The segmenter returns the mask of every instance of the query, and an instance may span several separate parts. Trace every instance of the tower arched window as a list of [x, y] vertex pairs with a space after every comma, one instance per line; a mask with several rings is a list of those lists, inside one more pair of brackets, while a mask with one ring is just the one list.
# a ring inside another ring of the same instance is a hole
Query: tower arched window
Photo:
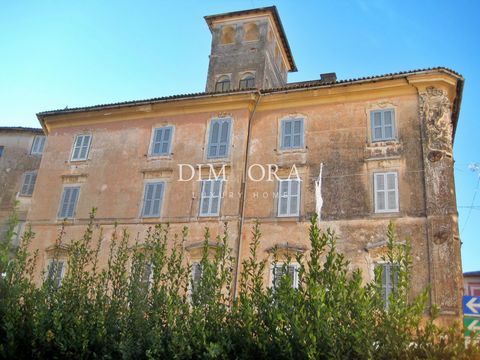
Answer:
[[239, 88], [241, 89], [245, 89], [254, 88], [255, 86], [255, 77], [253, 73], [245, 73], [241, 78], [241, 79], [239, 83]]
[[215, 85], [215, 91], [218, 92], [223, 92], [228, 91], [230, 90], [230, 86], [231, 84], [230, 79], [228, 76], [224, 75], [224, 76], [219, 77]]

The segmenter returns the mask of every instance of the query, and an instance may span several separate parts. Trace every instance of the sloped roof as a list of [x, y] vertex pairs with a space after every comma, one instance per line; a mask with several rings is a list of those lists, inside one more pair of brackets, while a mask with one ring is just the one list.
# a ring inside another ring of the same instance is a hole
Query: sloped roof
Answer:
[[141, 100], [135, 100], [90, 106], [69, 108], [45, 111], [37, 113], [37, 117], [42, 118], [46, 116], [81, 112], [85, 111], [109, 109], [142, 105], [151, 104], [170, 101], [203, 97], [209, 97], [224, 96], [234, 94], [258, 92], [265, 94], [283, 92], [291, 90], [299, 90], [313, 88], [319, 88], [337, 86], [341, 86], [359, 83], [364, 83], [396, 79], [412, 75], [417, 74], [435, 71], [441, 71], [453, 75], [463, 82], [463, 77], [458, 73], [445, 67], [433, 67], [431, 68], [419, 69], [358, 78], [339, 80], [327, 83], [320, 80], [314, 80], [289, 83], [282, 87], [267, 89], [235, 89], [224, 92], [205, 92], [189, 93], [159, 97]]
[[35, 133], [42, 134], [44, 133], [43, 129], [39, 128], [23, 127], [0, 127], [0, 132], [31, 132]]

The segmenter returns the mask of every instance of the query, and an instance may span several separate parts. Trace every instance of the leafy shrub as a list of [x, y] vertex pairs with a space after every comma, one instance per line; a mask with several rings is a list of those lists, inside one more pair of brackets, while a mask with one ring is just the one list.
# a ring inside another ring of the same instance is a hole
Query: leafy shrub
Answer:
[[[128, 231], [116, 228], [111, 238], [107, 265], [101, 269], [98, 264], [102, 231], [95, 230], [94, 210], [83, 237], [70, 242], [67, 270], [60, 287], [45, 274], [42, 286], [35, 286], [37, 253], [29, 254], [28, 249], [35, 236], [29, 228], [24, 232], [20, 247], [13, 252], [8, 237], [12, 238], [14, 224], [1, 248], [0, 261], [0, 359], [59, 359], [70, 358], [93, 359], [264, 359], [472, 359], [480, 357], [480, 350], [473, 345], [465, 346], [461, 330], [454, 327], [446, 329], [435, 326], [433, 317], [426, 318], [427, 291], [409, 300], [411, 261], [409, 245], [399, 245], [393, 224], [388, 227], [388, 253], [385, 260], [396, 265], [395, 286], [389, 298], [387, 310], [384, 303], [380, 269], [375, 270], [376, 281], [365, 285], [360, 271], [348, 271], [348, 262], [336, 248], [336, 236], [331, 230], [320, 231], [316, 217], [312, 218], [309, 234], [311, 249], [307, 256], [300, 254], [286, 262], [285, 267], [293, 260], [298, 264], [299, 288], [292, 288], [289, 276], [283, 276], [274, 289], [264, 286], [264, 274], [269, 264], [258, 256], [261, 234], [258, 222], [253, 226], [249, 257], [242, 263], [237, 296], [233, 296], [235, 264], [228, 243], [227, 227], [222, 235], [217, 238], [214, 248], [207, 228], [200, 264], [201, 276], [194, 284], [183, 247], [189, 232], [185, 227], [181, 234], [170, 235], [169, 225], [161, 224], [151, 228], [143, 242], [137, 240], [131, 248]], [[57, 240], [58, 249], [63, 244], [65, 235], [62, 230]]]

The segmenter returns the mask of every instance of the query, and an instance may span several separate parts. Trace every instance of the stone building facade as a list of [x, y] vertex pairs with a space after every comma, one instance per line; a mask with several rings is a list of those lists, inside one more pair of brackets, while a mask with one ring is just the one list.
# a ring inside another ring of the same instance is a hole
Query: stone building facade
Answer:
[[[186, 248], [193, 263], [198, 257], [205, 227], [209, 227], [213, 236], [222, 232], [224, 222], [228, 224], [230, 244], [239, 263], [248, 255], [251, 226], [256, 218], [262, 222], [261, 255], [271, 260], [271, 250], [275, 245], [287, 253], [304, 252], [308, 255], [309, 244], [306, 236], [310, 219], [321, 201], [321, 228], [334, 228], [339, 237], [339, 247], [351, 261], [351, 266], [362, 270], [366, 281], [372, 281], [374, 266], [382, 265], [381, 256], [385, 251], [387, 223], [395, 221], [400, 238], [410, 238], [413, 246], [414, 293], [431, 286], [431, 302], [440, 305], [444, 320], [460, 315], [462, 278], [453, 173], [452, 145], [461, 102], [463, 78], [452, 70], [436, 68], [341, 81], [333, 74], [324, 74], [320, 79], [296, 83], [287, 83], [287, 73], [297, 70], [276, 8], [271, 7], [205, 17], [213, 36], [206, 92], [106, 105], [43, 112], [37, 115], [49, 139], [39, 172], [29, 219], [37, 236], [34, 246], [40, 250], [40, 267], [47, 267], [60, 224], [66, 217], [66, 235], [71, 238], [82, 235], [91, 207], [98, 207], [98, 222], [104, 227], [106, 240], [117, 222], [141, 237], [151, 225], [167, 221], [175, 233], [186, 225], [191, 229]], [[273, 271], [265, 272], [265, 285], [273, 283]], [[210, 180], [211, 168], [223, 177], [219, 180]], [[101, 251], [106, 254], [109, 245], [104, 241]], [[300, 178], [292, 180], [292, 168]]]
[[26, 220], [28, 211], [31, 205], [32, 197], [35, 186], [36, 178], [46, 140], [42, 129], [38, 128], [6, 127], [0, 127], [0, 239], [2, 239], [8, 228], [8, 221], [13, 213], [14, 208], [16, 203], [18, 215], [18, 223], [15, 230], [16, 234], [12, 240], [17, 244]]

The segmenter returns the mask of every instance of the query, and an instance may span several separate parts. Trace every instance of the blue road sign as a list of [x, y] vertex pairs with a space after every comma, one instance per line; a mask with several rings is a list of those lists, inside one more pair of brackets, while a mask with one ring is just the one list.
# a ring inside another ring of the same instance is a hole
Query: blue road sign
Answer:
[[464, 315], [475, 316], [475, 315], [480, 317], [480, 297], [468, 296], [463, 296], [463, 309]]

